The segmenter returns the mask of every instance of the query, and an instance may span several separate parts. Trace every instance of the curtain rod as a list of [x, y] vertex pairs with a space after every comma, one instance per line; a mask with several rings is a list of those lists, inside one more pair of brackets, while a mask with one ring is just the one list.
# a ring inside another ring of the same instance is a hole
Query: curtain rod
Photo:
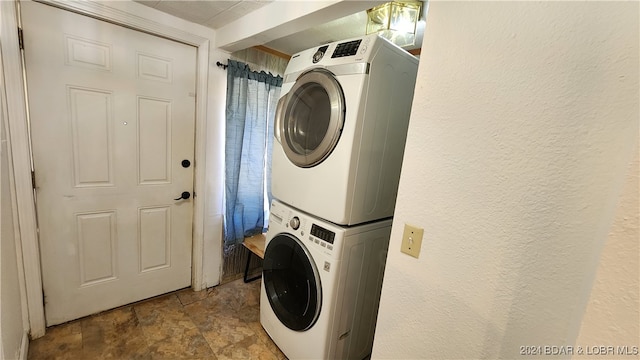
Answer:
[[227, 64], [222, 64], [222, 63], [218, 61], [217, 63], [216, 61], [216, 65], [219, 67], [223, 68], [223, 70], [226, 70], [228, 66]]

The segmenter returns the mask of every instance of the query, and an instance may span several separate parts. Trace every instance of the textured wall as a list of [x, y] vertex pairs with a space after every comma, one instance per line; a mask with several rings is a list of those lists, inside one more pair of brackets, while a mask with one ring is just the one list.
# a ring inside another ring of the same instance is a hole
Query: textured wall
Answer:
[[[587, 308], [583, 320], [579, 336], [575, 344], [586, 348], [603, 344], [615, 346], [614, 357], [618, 346], [640, 346], [640, 304], [639, 300], [640, 292], [640, 260], [639, 199], [640, 181], [639, 177], [640, 171], [638, 153], [636, 148], [636, 157], [629, 168], [623, 192], [616, 213], [614, 222], [601, 255], [600, 262]], [[587, 359], [591, 357], [585, 352], [582, 357], [577, 358]], [[628, 358], [623, 355], [619, 358]]]
[[16, 250], [16, 239], [14, 229], [14, 203], [12, 199], [11, 188], [7, 134], [5, 126], [6, 117], [5, 106], [4, 80], [0, 73], [0, 84], [3, 88], [0, 92], [0, 256], [0, 359], [17, 359], [20, 353], [23, 337], [26, 330], [23, 323], [21, 294], [19, 280], [18, 258]]
[[[617, 204], [638, 137], [639, 99], [638, 85], [639, 3], [547, 2], [431, 2], [430, 7], [399, 190], [372, 358], [520, 358], [520, 346], [573, 344], [578, 334], [602, 250], [615, 214]], [[403, 223], [418, 225], [425, 229], [419, 260], [399, 252]]]

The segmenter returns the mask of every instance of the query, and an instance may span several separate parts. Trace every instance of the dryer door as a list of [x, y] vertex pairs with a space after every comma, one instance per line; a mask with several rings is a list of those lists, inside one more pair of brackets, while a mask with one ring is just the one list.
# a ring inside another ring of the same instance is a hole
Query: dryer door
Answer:
[[345, 112], [345, 103], [342, 89], [332, 73], [326, 69], [318, 68], [306, 72], [300, 75], [289, 92], [279, 100], [275, 126], [276, 137], [281, 144], [286, 155], [292, 163], [300, 167], [311, 167], [317, 165], [327, 158], [338, 142], [344, 124]]
[[263, 271], [263, 284], [271, 307], [278, 318], [285, 326], [296, 331], [305, 331], [314, 325], [320, 313], [322, 296], [319, 273], [311, 255], [303, 244], [295, 237], [289, 234], [282, 233], [275, 236], [268, 244], [264, 254]]

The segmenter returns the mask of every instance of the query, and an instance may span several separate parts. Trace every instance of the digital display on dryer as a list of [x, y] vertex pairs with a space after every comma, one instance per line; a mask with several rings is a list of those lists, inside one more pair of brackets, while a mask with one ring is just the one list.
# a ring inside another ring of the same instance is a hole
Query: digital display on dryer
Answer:
[[313, 224], [311, 230], [311, 235], [321, 239], [331, 244], [333, 244], [334, 243], [335, 233], [326, 229], [323, 228], [317, 225]]
[[334, 58], [349, 56], [357, 54], [357, 51], [362, 40], [361, 39], [357, 40], [338, 44], [331, 57]]

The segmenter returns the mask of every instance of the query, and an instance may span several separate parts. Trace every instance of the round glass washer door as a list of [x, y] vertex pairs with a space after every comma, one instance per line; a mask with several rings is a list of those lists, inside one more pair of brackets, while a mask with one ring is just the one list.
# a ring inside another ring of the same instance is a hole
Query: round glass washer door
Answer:
[[310, 253], [298, 239], [290, 234], [283, 233], [277, 235], [270, 241], [265, 250], [263, 266], [263, 282], [268, 300], [273, 311], [280, 321], [288, 328], [297, 331], [306, 331], [314, 325], [320, 313], [322, 298], [321, 286], [319, 274]]
[[300, 75], [289, 92], [279, 100], [276, 116], [276, 136], [280, 142], [286, 155], [291, 162], [300, 167], [312, 167], [324, 161], [335, 147], [339, 139], [344, 124], [345, 112], [345, 104], [343, 92], [339, 84], [331, 72], [322, 68], [311, 70]]

